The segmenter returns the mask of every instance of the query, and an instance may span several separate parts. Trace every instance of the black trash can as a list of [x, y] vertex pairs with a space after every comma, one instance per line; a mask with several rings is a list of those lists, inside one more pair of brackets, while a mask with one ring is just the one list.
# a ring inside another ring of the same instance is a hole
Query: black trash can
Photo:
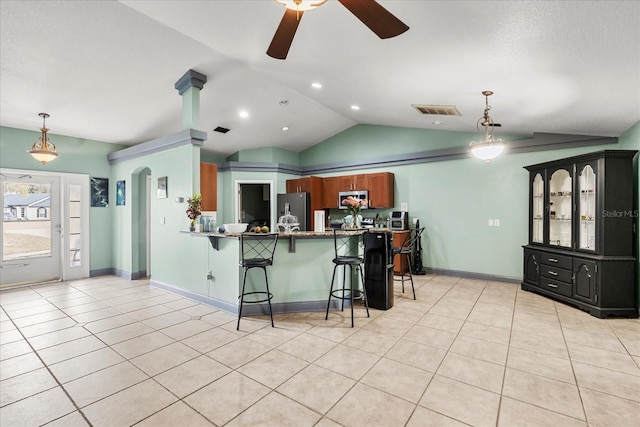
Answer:
[[392, 233], [387, 231], [378, 232], [371, 230], [364, 234], [364, 277], [368, 303], [369, 307], [384, 310], [390, 309], [393, 305], [394, 300], [393, 263], [393, 252], [392, 254], [393, 242]]

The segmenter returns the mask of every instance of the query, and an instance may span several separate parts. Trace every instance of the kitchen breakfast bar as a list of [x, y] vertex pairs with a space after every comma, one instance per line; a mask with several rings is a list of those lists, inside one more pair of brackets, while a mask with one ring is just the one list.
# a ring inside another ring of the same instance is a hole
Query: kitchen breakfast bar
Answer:
[[[289, 233], [279, 233], [272, 264], [267, 270], [270, 292], [274, 295], [271, 301], [273, 313], [281, 313], [326, 310], [333, 272], [335, 252], [333, 229], [323, 232], [301, 231]], [[238, 297], [242, 291], [243, 269], [240, 265], [242, 258], [240, 234], [207, 232], [181, 232], [182, 236], [190, 238], [190, 243], [199, 254], [207, 253], [206, 265], [192, 266], [207, 276], [207, 285], [198, 299], [228, 312], [237, 314], [239, 305]], [[264, 274], [259, 267], [248, 271], [245, 292], [265, 290]], [[268, 314], [267, 302], [260, 304], [245, 304], [242, 311], [244, 315]], [[363, 258], [362, 236], [368, 229], [357, 230], [350, 250], [352, 254], [358, 253]], [[383, 234], [389, 233], [388, 229], [371, 229], [372, 232]], [[342, 286], [342, 273], [340, 269], [335, 279]], [[331, 309], [339, 308], [339, 300], [332, 300]], [[204, 262], [201, 254], [198, 263]], [[360, 279], [354, 273], [354, 280]], [[357, 287], [365, 286], [358, 283]], [[172, 289], [181, 293], [179, 289]]]

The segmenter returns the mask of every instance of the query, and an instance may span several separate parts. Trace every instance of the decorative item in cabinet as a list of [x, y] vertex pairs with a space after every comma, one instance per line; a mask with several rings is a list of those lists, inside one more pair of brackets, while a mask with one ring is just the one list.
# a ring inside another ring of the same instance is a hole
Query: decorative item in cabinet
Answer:
[[209, 212], [217, 211], [217, 165], [209, 163], [200, 163], [200, 193], [202, 197], [202, 205], [201, 207], [202, 211]]
[[637, 251], [634, 247], [634, 216], [639, 211], [633, 200], [633, 159], [638, 153], [634, 150], [606, 150], [525, 167], [530, 175], [529, 244], [524, 246], [524, 255], [522, 288], [574, 305], [597, 317], [603, 318], [611, 315], [637, 317], [635, 269]]

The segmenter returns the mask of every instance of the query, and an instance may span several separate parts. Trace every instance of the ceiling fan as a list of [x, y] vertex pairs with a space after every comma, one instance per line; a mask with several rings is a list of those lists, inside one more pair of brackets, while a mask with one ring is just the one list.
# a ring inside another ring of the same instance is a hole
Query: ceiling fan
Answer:
[[[382, 39], [394, 37], [401, 34], [410, 28], [397, 18], [375, 0], [337, 0], [378, 36]], [[289, 50], [298, 26], [305, 11], [313, 9], [324, 4], [328, 0], [274, 0], [287, 8], [268, 49], [267, 54], [276, 59], [286, 59]]]

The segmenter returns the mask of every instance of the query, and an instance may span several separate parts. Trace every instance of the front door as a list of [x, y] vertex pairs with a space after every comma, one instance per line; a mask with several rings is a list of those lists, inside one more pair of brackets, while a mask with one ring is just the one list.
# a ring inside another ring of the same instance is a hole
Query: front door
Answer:
[[60, 178], [53, 176], [41, 176], [29, 174], [18, 175], [2, 174], [0, 180], [4, 198], [0, 237], [1, 242], [0, 287], [57, 280], [61, 278], [61, 239], [60, 196]]

